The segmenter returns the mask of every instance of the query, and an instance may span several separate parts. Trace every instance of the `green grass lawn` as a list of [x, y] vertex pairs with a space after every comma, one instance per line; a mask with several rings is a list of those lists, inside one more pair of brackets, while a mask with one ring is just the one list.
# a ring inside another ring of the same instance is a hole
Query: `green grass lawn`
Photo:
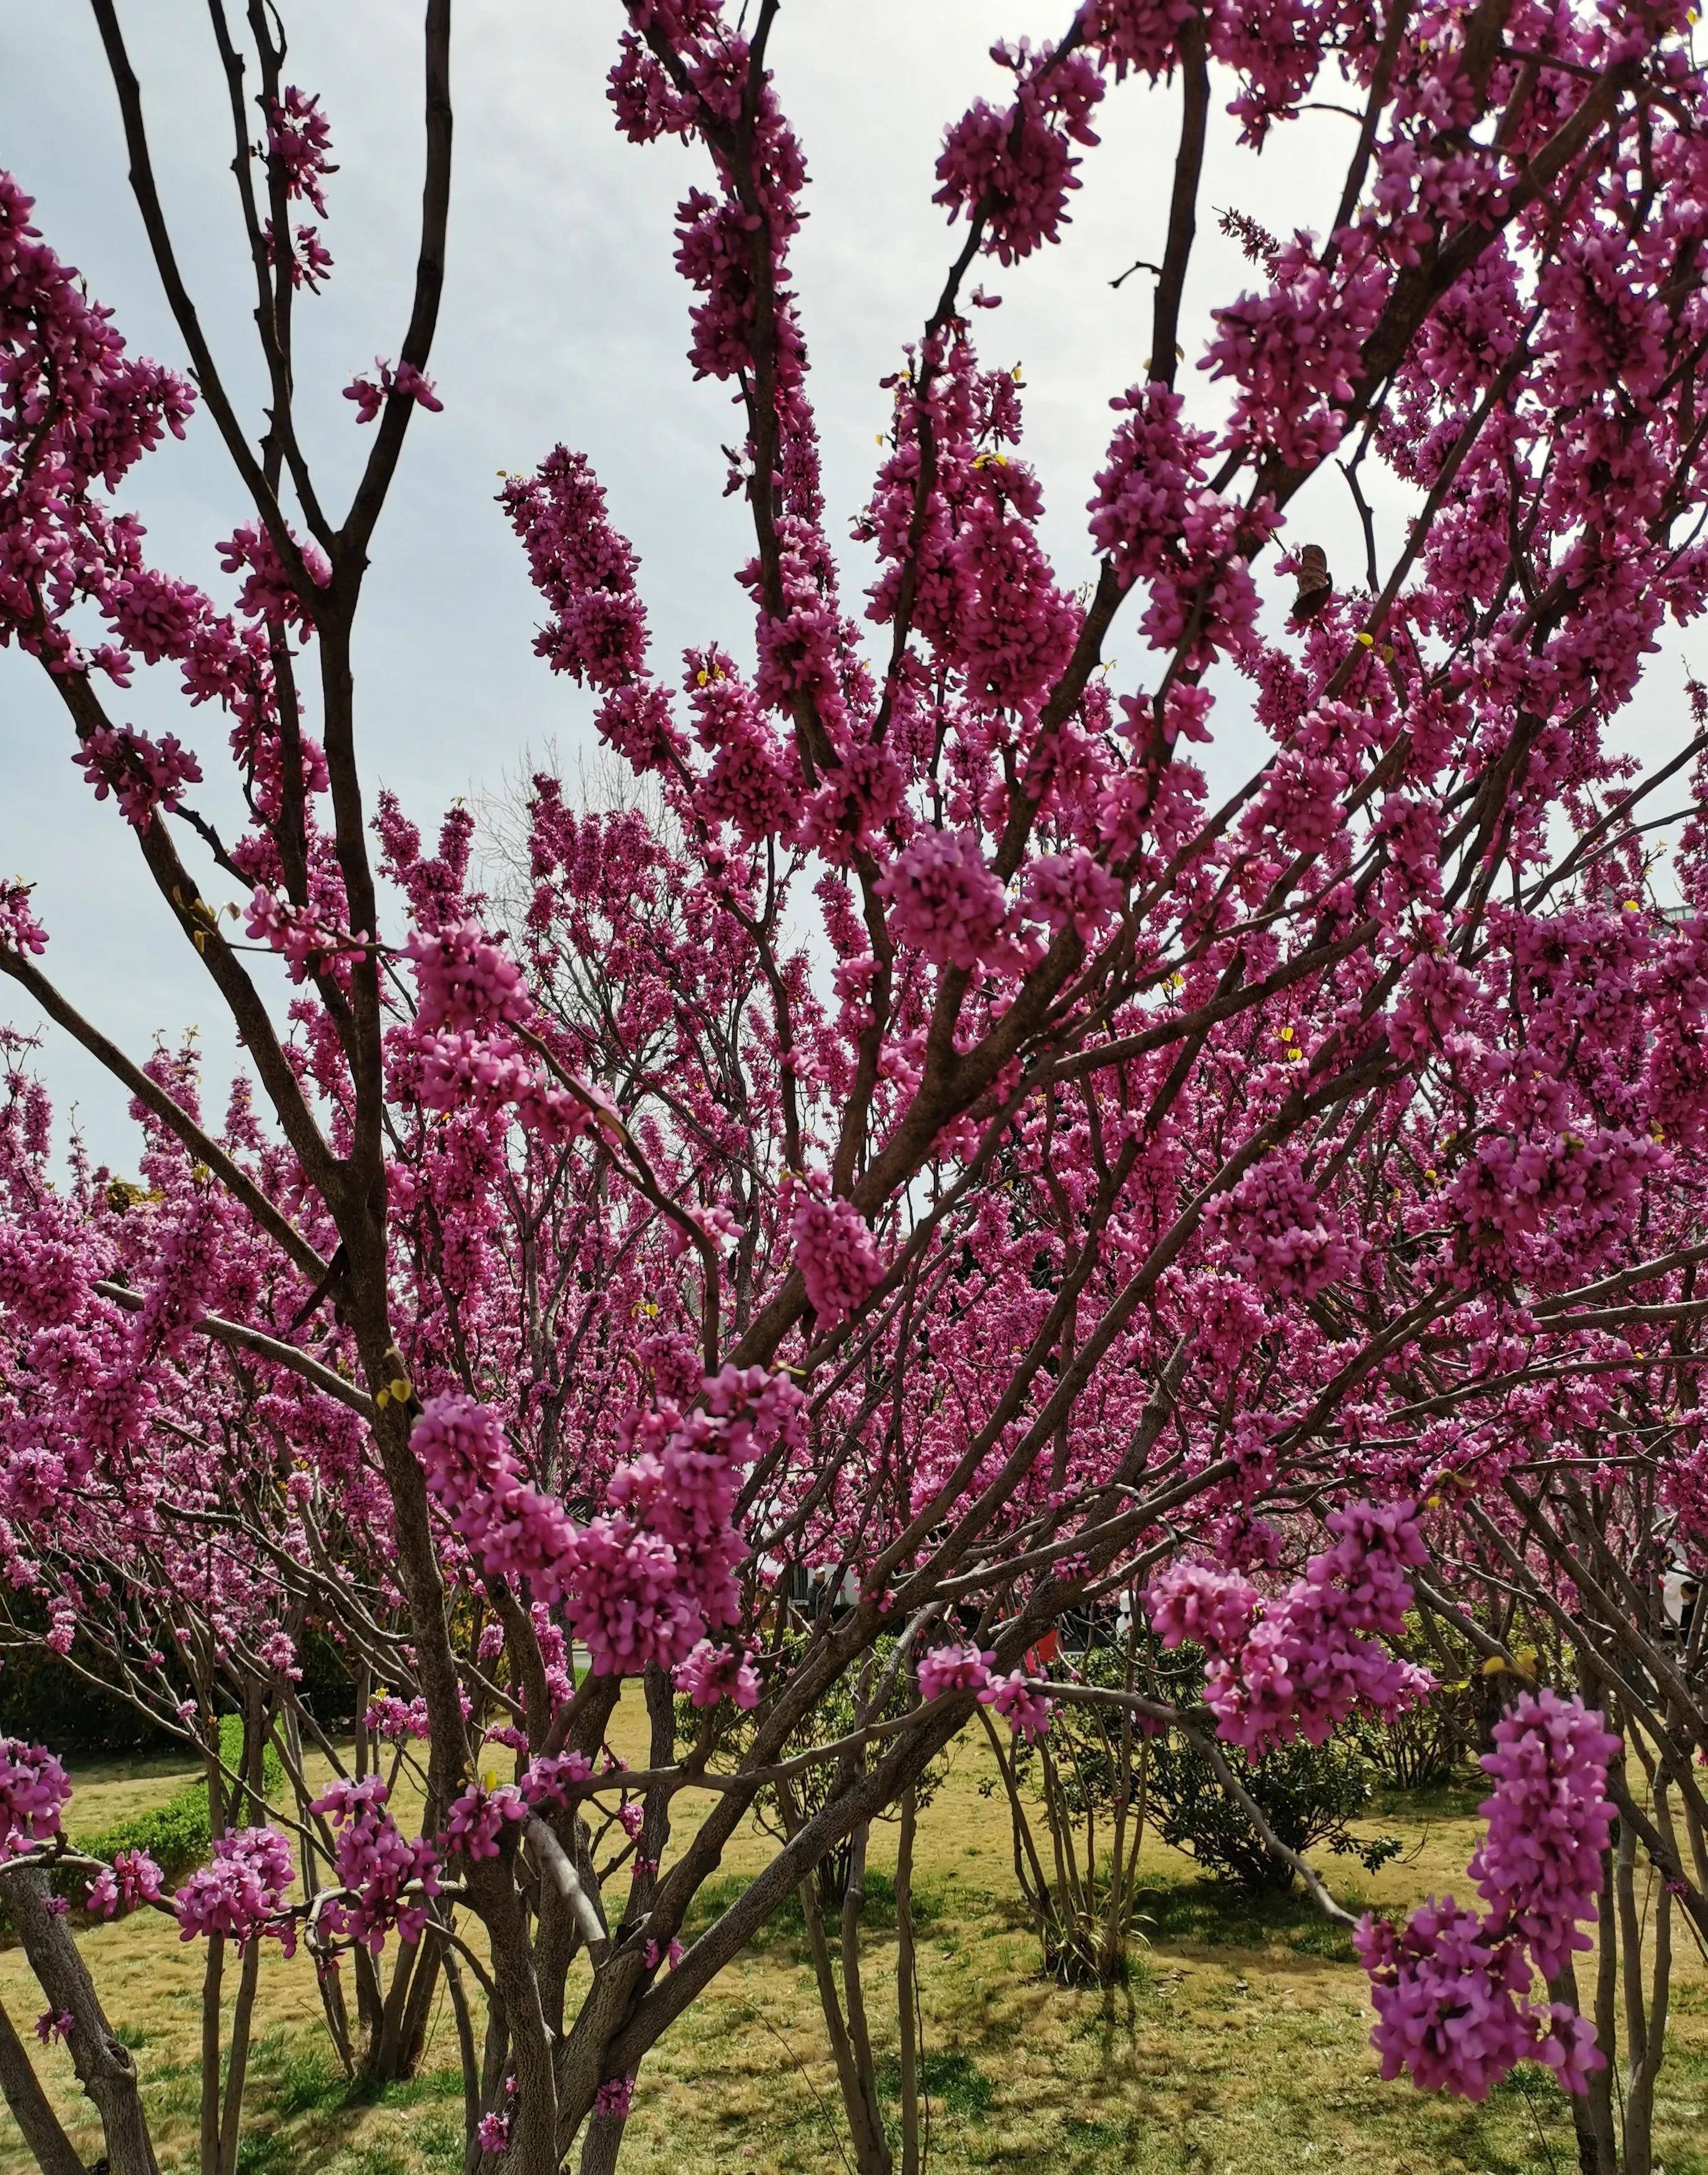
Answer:
[[[1527, 2069], [1480, 2108], [1382, 2083], [1371, 2051], [1363, 1977], [1344, 1935], [1299, 1902], [1253, 1901], [1198, 1877], [1189, 1858], [1147, 1845], [1144, 1946], [1129, 1984], [1108, 1994], [1065, 1990], [1039, 1975], [1038, 1950], [1012, 1885], [1006, 1809], [979, 1790], [989, 1771], [982, 1738], [967, 1736], [920, 1827], [916, 1894], [930, 2110], [930, 2167], [943, 2175], [996, 2168], [1026, 2175], [1573, 2175], [1577, 2159], [1565, 2103], [1544, 2073]], [[633, 2175], [815, 2175], [842, 2167], [840, 2108], [797, 1907], [782, 1913], [689, 2013], [641, 2073], [622, 2166]], [[441, 2010], [425, 2075], [370, 2102], [351, 2102], [320, 2034], [311, 1971], [269, 1958], [250, 2085], [243, 2175], [447, 2175], [462, 2166], [462, 2109], [449, 2017]], [[180, 1944], [171, 1923], [147, 1915], [81, 1936], [109, 2010], [135, 2049], [167, 2171], [192, 2169], [198, 2093], [199, 1945]], [[1662, 2078], [1656, 2151], [1668, 2175], [1708, 2175], [1708, 1974], [1687, 1947], [1675, 1993], [1671, 2049]], [[1405, 1836], [1402, 1858], [1364, 1881], [1367, 1901], [1399, 1906], [1458, 1884], [1478, 1833], [1474, 1790], [1380, 1806], [1368, 1826]], [[896, 2093], [893, 1894], [881, 1876], [872, 1881], [868, 1998], [875, 2020], [889, 2019], [884, 2084]], [[74, 1825], [92, 1828], [171, 1793], [182, 1773], [159, 1766], [145, 1773], [108, 1771], [79, 1793]], [[99, 2148], [62, 2049], [41, 2054], [40, 2069], [91, 2160]], [[23, 2030], [42, 2006], [19, 1953], [0, 1953], [0, 1995]], [[697, 1912], [702, 1919], [763, 1857], [764, 1838], [743, 1835]], [[0, 2111], [0, 2175], [21, 2175], [30, 2166]], [[882, 1829], [873, 1847], [876, 1874], [893, 1864], [893, 1833]]]

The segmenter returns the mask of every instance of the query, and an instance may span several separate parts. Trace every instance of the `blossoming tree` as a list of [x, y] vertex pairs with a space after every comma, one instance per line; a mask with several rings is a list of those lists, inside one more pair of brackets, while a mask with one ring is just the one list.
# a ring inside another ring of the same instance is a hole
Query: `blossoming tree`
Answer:
[[[351, 661], [366, 575], [409, 436], [439, 406], [429, 373], [451, 202], [451, 0], [427, 0], [425, 187], [414, 302], [396, 356], [344, 388], [372, 437], [353, 497], [328, 505], [299, 435], [293, 324], [331, 272], [329, 123], [285, 79], [276, 17], [213, 8], [268, 399], [253, 436], [187, 292], [115, 1], [95, 0], [135, 193], [194, 386], [135, 356], [0, 182], [0, 637], [38, 659], [96, 819], [125, 826], [163, 941], [188, 946], [228, 1010], [253, 1079], [222, 1125], [203, 1117], [192, 1076], [138, 1060], [46, 966], [26, 881], [0, 892], [0, 964], [27, 1015], [97, 1056], [135, 1098], [148, 1192], [52, 1180], [38, 1092], [19, 1080], [5, 1136], [0, 1380], [8, 1574], [52, 1626], [95, 1620], [117, 1665], [162, 1712], [187, 1695], [168, 1651], [102, 1592], [81, 1504], [148, 1570], [142, 1582], [299, 1761], [296, 1644], [312, 1626], [365, 1671], [369, 1733], [420, 1745], [417, 1831], [360, 1757], [318, 1796], [225, 1836], [173, 1898], [135, 1863], [90, 1869], [96, 1904], [171, 1909], [187, 1936], [398, 1961], [364, 2026], [373, 2059], [406, 2062], [414, 1984], [455, 1988], [472, 2167], [615, 2165], [648, 2051], [842, 1838], [903, 1797], [980, 1703], [1019, 1729], [1047, 1726], [1026, 1657], [1064, 1609], [1124, 1588], [1147, 1592], [1163, 1635], [1210, 1654], [1199, 1736], [1239, 1795], [1239, 1759], [1419, 1690], [1390, 1651], [1408, 1605], [1456, 1606], [1460, 1529], [1484, 1485], [1523, 1477], [1456, 1454], [1431, 1401], [1577, 1379], [1584, 1352], [1640, 1371], [1696, 1319], [1704, 1111], [1702, 876], [1687, 856], [1684, 913], [1662, 911], [1642, 852], [1652, 798], [1702, 751], [1639, 772], [1609, 735], [1667, 617], [1702, 605], [1704, 95], [1682, 8], [1088, 0], [1041, 46], [998, 47], [1004, 98], [949, 126], [937, 164], [953, 256], [940, 295], [899, 334], [890, 431], [855, 536], [876, 564], [860, 606], [826, 525], [805, 337], [791, 268], [805, 156], [769, 72], [778, 0], [750, 24], [709, 0], [629, 0], [610, 81], [619, 128], [702, 155], [679, 213], [691, 361], [730, 388], [730, 482], [751, 515], [751, 626], [676, 671], [654, 659], [635, 556], [586, 459], [563, 447], [501, 498], [544, 612], [549, 668], [593, 688], [602, 740], [648, 782], [659, 813], [599, 813], [537, 780], [528, 815], [529, 880], [507, 932], [480, 892], [465, 818], [434, 851], [364, 776]], [[1488, 1914], [1448, 1902], [1362, 1937], [1390, 2069], [1463, 2091], [1528, 2054], [1587, 2082], [1599, 2058], [1567, 1994], [1531, 1999], [1532, 1968], [1559, 1981], [1608, 1841], [1607, 1793], [1629, 1787], [1589, 1706], [1535, 1697], [1493, 1755], [1488, 1840], [1471, 1873]], [[1015, 374], [980, 357], [979, 275], [1022, 278], [1058, 232], [1098, 128], [1174, 115], [1179, 145], [1168, 201], [1145, 213], [1150, 361], [1113, 366], [1103, 467], [1091, 481], [1085, 568], [1057, 572], [1040, 542]], [[1212, 101], [1255, 151], [1321, 82], [1360, 117], [1326, 234], [1228, 215], [1252, 261], [1193, 370], [1182, 337]], [[155, 2167], [134, 2075], [63, 1920], [47, 1907], [68, 1783], [40, 1748], [10, 1746], [0, 1783], [14, 1917], [101, 2120], [113, 2175]], [[194, 410], [230, 454], [229, 601], [156, 567], [114, 494]], [[850, 1672], [867, 1671], [820, 1807], [684, 1950], [695, 1895], [805, 1723]], [[1242, 705], [1273, 751], [1220, 806], [1187, 751]], [[1295, 528], [1314, 494], [1350, 490], [1367, 563], [1337, 583]], [[200, 719], [155, 739], [120, 719], [135, 668], [176, 670]], [[0, 2078], [44, 2168], [73, 2163], [11, 2032]], [[637, 1679], [651, 1720], [644, 1770], [620, 1771], [605, 1738], [621, 1684]], [[241, 2057], [203, 2124], [203, 2175], [229, 2167], [241, 2119]], [[796, 1636], [782, 1576], [810, 1565], [851, 1604]], [[225, 764], [247, 820], [229, 842], [197, 805], [205, 767]], [[1359, 479], [1377, 469], [1411, 503], [1386, 534]], [[1699, 1506], [1690, 1423], [1656, 1438]], [[1705, 1923], [1700, 1854], [1671, 1864], [1684, 1909]], [[237, 1603], [242, 1580], [279, 1603], [282, 1646]], [[1292, 612], [1264, 608], [1264, 561], [1299, 578]], [[1115, 683], [1099, 668], [1130, 621], [1143, 661]]]

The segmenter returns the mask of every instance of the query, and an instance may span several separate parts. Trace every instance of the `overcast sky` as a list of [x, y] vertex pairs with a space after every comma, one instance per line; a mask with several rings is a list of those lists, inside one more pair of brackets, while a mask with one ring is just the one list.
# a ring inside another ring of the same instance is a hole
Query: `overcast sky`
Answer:
[[[751, 548], [718, 448], [735, 430], [724, 388], [692, 382], [685, 358], [688, 292], [673, 270], [672, 208], [704, 171], [702, 155], [672, 144], [636, 149], [615, 134], [604, 89], [622, 17], [615, 0], [458, 0], [452, 68], [457, 143], [447, 289], [432, 366], [445, 412], [418, 417], [374, 547], [356, 658], [360, 746], [368, 785], [390, 784], [425, 827], [458, 795], [482, 795], [553, 740], [569, 762], [590, 740], [588, 702], [531, 654], [537, 611], [518, 547], [492, 502], [498, 470], [530, 468], [559, 440], [589, 453], [637, 549], [661, 670], [682, 644], [715, 637], [748, 654], [751, 614], [731, 574]], [[878, 385], [932, 305], [955, 240], [930, 196], [944, 124], [1006, 81], [988, 57], [993, 38], [1060, 31], [1070, 0], [786, 0], [772, 49], [781, 95], [803, 141], [812, 179], [794, 263], [812, 361], [832, 539], [867, 498], [888, 401]], [[1160, 257], [1178, 117], [1178, 89], [1128, 83], [1105, 100], [1065, 242], [984, 282], [1006, 300], [977, 323], [985, 359], [1024, 366], [1029, 454], [1045, 484], [1047, 540], [1065, 580], [1093, 572], [1083, 507], [1111, 426], [1109, 398], [1146, 374], [1151, 282], [1109, 283], [1136, 258]], [[339, 392], [356, 368], [396, 352], [408, 308], [420, 181], [420, 5], [392, 0], [281, 0], [292, 45], [286, 78], [323, 95], [339, 162], [323, 232], [337, 264], [328, 290], [300, 306], [300, 417], [324, 501], [340, 508], [369, 440]], [[0, 876], [30, 878], [53, 941], [43, 965], [133, 1054], [194, 1022], [204, 1028], [215, 1083], [230, 1064], [211, 994], [144, 881], [128, 834], [71, 765], [69, 726], [33, 661], [0, 651]], [[0, 157], [37, 200], [36, 222], [141, 351], [182, 363], [127, 185], [117, 107], [83, 0], [0, 0]], [[201, 0], [120, 0], [151, 127], [157, 171], [187, 278], [230, 386], [258, 416], [250, 279], [231, 176], [230, 117]], [[1212, 305], [1232, 299], [1253, 276], [1207, 214], [1231, 204], [1281, 230], [1324, 225], [1337, 197], [1354, 123], [1326, 112], [1281, 132], [1261, 160], [1238, 147], [1217, 99], [1184, 337], [1195, 361]], [[213, 547], [247, 512], [210, 425], [204, 419], [132, 474], [124, 496], [149, 525], [154, 561], [228, 596]], [[210, 708], [185, 709], [171, 667], [141, 674], [113, 714], [188, 740], [214, 779], [226, 727]], [[52, 1047], [45, 1070], [99, 1153], [131, 1159], [122, 1100], [80, 1053]], [[1350, 572], [1358, 556], [1342, 485], [1331, 475], [1295, 505], [1292, 534], [1317, 537]], [[1236, 697], [1217, 708], [1212, 783], [1245, 775], [1262, 745]], [[1676, 741], [1682, 673], [1674, 638], [1635, 725], [1645, 744]], [[1120, 691], [1147, 684], [1141, 639], [1124, 626], [1114, 643]], [[1217, 390], [1193, 370], [1185, 389], [1207, 416], [1219, 412]], [[849, 595], [856, 601], [870, 569], [845, 546]], [[1404, 510], [1391, 496], [1378, 502], [1391, 551]], [[0, 993], [0, 1017], [33, 1026], [17, 992]]]

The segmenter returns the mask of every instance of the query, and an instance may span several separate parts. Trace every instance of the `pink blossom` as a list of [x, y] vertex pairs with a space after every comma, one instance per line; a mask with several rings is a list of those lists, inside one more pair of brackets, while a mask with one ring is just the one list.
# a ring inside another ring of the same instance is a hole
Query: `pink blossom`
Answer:
[[414, 365], [406, 361], [394, 366], [376, 357], [376, 375], [371, 378], [358, 375], [344, 389], [344, 397], [356, 403], [358, 425], [371, 424], [377, 419], [389, 397], [411, 400], [429, 412], [442, 412], [442, 407], [431, 381]]
[[986, 865], [975, 839], [967, 833], [926, 830], [905, 849], [881, 880], [878, 887], [890, 901], [894, 932], [898, 941], [913, 945], [936, 964], [969, 971], [1013, 957], [1012, 923], [1001, 887]]
[[121, 814], [134, 828], [145, 828], [156, 808], [177, 806], [184, 784], [199, 782], [203, 774], [195, 757], [169, 733], [157, 744], [138, 730], [97, 724], [85, 735], [73, 761], [84, 771], [99, 801], [114, 795]]
[[631, 2107], [635, 2080], [632, 2074], [604, 2081], [598, 2088], [594, 2102], [596, 2113], [607, 2118], [621, 2120], [626, 2118]]
[[702, 1639], [674, 1671], [673, 1679], [676, 1690], [687, 1696], [697, 1709], [714, 1706], [727, 1696], [738, 1707], [750, 1710], [758, 1703], [759, 1681], [750, 1655], [736, 1646], [718, 1646]]
[[990, 1665], [995, 1657], [971, 1644], [934, 1649], [919, 1657], [917, 1674], [921, 1699], [928, 1702], [950, 1691], [972, 1690], [983, 1694], [990, 1685]]
[[1098, 141], [1087, 117], [1103, 93], [1094, 66], [1078, 52], [1055, 61], [1048, 45], [1034, 54], [1023, 44], [993, 47], [993, 58], [1017, 76], [1017, 105], [1002, 111], [980, 99], [947, 133], [935, 171], [941, 186], [933, 200], [948, 207], [952, 220], [962, 211], [985, 220], [984, 249], [1006, 264], [1023, 258], [1042, 241], [1059, 240], [1068, 193], [1079, 186], [1073, 143], [1089, 146]]
[[287, 1956], [296, 1950], [296, 1922], [282, 1899], [296, 1877], [290, 1839], [277, 1828], [268, 1825], [245, 1828], [228, 1833], [215, 1841], [212, 1863], [193, 1873], [172, 1896], [172, 1907], [180, 1923], [182, 1940], [223, 1934], [244, 1948], [263, 1934], [279, 1939]]
[[1028, 1687], [1023, 1672], [1017, 1669], [1006, 1677], [993, 1675], [978, 1695], [979, 1704], [988, 1706], [1008, 1721], [1012, 1730], [1034, 1743], [1041, 1740], [1049, 1730], [1055, 1710], [1049, 1698]]
[[883, 1268], [870, 1229], [851, 1202], [841, 1197], [827, 1201], [810, 1192], [801, 1193], [792, 1221], [797, 1261], [805, 1283], [808, 1298], [827, 1328], [857, 1311], [882, 1278]]
[[557, 1501], [532, 1486], [506, 1442], [498, 1415], [490, 1408], [455, 1392], [429, 1399], [414, 1428], [411, 1445], [426, 1469], [429, 1487], [474, 1550], [485, 1576], [529, 1577], [547, 1596], [560, 1592], [579, 1554], [577, 1531]]
[[1605, 2066], [1591, 2025], [1562, 2004], [1534, 2008], [1526, 1999], [1532, 1984], [1532, 1966], [1517, 1940], [1489, 1939], [1486, 1923], [1449, 1898], [1422, 1907], [1402, 1929], [1366, 1917], [1355, 1936], [1379, 2020], [1371, 2037], [1388, 2080], [1408, 2070], [1421, 2089], [1444, 2089], [1478, 2102], [1522, 2059], [1542, 2059], [1555, 2069], [1566, 2090], [1583, 2091], [1588, 2071]]
[[312, 1803], [309, 1809], [333, 1825], [333, 1867], [345, 1895], [327, 1901], [320, 1911], [319, 1923], [329, 1935], [360, 1942], [376, 1955], [382, 1950], [388, 1932], [394, 1928], [404, 1944], [418, 1942], [426, 1919], [426, 1901], [438, 1892], [436, 1850], [425, 1837], [407, 1842], [388, 1809], [388, 1789], [381, 1776], [371, 1775], [359, 1781], [339, 1780]]
[[323, 178], [338, 169], [329, 162], [330, 130], [328, 119], [320, 109], [318, 95], [308, 95], [295, 85], [285, 86], [281, 99], [268, 106], [268, 151], [284, 169], [287, 196], [306, 198], [323, 218], [327, 209], [322, 186]]
[[0, 1738], [0, 1857], [20, 1855], [30, 1841], [49, 1841], [61, 1833], [61, 1814], [72, 1793], [69, 1779], [58, 1760], [42, 1746], [10, 1737]]
[[1207, 1564], [1184, 1561], [1171, 1565], [1145, 1591], [1144, 1602], [1150, 1624], [1167, 1650], [1189, 1641], [1214, 1655], [1239, 1647], [1247, 1636], [1260, 1603], [1256, 1589], [1237, 1572], [1221, 1572]]
[[163, 1890], [164, 1875], [159, 1865], [145, 1852], [122, 1850], [115, 1854], [111, 1868], [104, 1868], [86, 1887], [85, 1907], [90, 1916], [107, 1920], [136, 1908], [143, 1902], [158, 1901]]
[[529, 1809], [520, 1791], [512, 1785], [490, 1789], [479, 1783], [468, 1787], [450, 1804], [442, 1837], [448, 1852], [477, 1860], [499, 1856], [505, 1827], [523, 1824], [529, 1816]]
[[28, 903], [33, 887], [24, 883], [0, 883], [0, 942], [19, 953], [28, 952], [40, 954], [45, 951], [47, 941], [46, 930], [32, 914]]
[[1620, 1738], [1602, 1728], [1600, 1715], [1546, 1688], [1524, 1695], [1494, 1728], [1494, 1748], [1479, 1760], [1497, 1786], [1478, 1809], [1488, 1825], [1483, 1843], [1470, 1863], [1470, 1875], [1501, 1925], [1515, 1928], [1528, 1944], [1537, 1970], [1548, 1977], [1564, 1971], [1574, 1952], [1589, 1950], [1592, 1941], [1576, 1928], [1597, 1920], [1602, 1856], [1608, 1843], [1615, 1814], [1605, 1787], [1608, 1763], [1622, 1751]]
[[533, 1012], [518, 964], [471, 919], [429, 936], [417, 932], [404, 947], [404, 955], [415, 964], [419, 1022], [423, 1031], [485, 1029], [500, 1022], [524, 1023]]

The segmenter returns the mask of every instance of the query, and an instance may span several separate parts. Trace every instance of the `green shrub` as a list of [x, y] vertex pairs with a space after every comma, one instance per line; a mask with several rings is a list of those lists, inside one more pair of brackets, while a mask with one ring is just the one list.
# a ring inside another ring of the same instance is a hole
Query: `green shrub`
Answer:
[[[1297, 1853], [1323, 1846], [1375, 1871], [1399, 1852], [1401, 1843], [1391, 1836], [1364, 1842], [1351, 1834], [1348, 1824], [1369, 1809], [1378, 1777], [1376, 1768], [1354, 1735], [1337, 1735], [1319, 1747], [1302, 1740], [1275, 1747], [1253, 1765], [1236, 1748], [1228, 1750], [1228, 1763], [1278, 1840]], [[1293, 1886], [1293, 1873], [1274, 1857], [1246, 1812], [1222, 1787], [1209, 1761], [1190, 1742], [1172, 1731], [1154, 1739], [1149, 1749], [1147, 1782], [1150, 1812], [1165, 1842], [1191, 1852], [1203, 1869], [1254, 1892], [1288, 1890]], [[1184, 1706], [1191, 1704], [1202, 1684], [1194, 1650], [1184, 1647], [1171, 1659], [1176, 1670], [1168, 1695]]]

